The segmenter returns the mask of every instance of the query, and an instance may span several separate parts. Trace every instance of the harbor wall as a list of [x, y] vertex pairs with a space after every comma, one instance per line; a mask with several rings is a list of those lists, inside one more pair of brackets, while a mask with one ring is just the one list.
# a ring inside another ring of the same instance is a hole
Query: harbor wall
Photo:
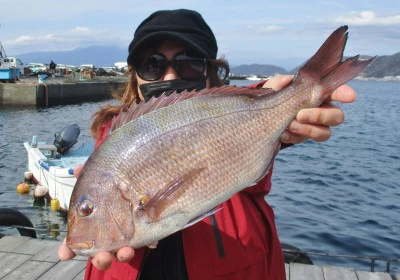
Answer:
[[76, 83], [54, 83], [50, 84], [32, 83], [4, 83], [0, 84], [0, 105], [35, 106], [43, 107], [78, 103], [85, 102], [98, 101], [111, 98], [112, 93], [118, 89], [124, 83], [114, 82], [78, 82]]
[[0, 105], [36, 105], [36, 99], [37, 85], [33, 84], [19, 84], [5, 83], [0, 85]]

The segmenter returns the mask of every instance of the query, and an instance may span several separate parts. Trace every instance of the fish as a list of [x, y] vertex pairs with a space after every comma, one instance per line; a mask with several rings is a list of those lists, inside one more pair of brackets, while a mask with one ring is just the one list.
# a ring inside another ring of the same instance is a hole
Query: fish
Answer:
[[269, 172], [273, 161], [280, 149], [279, 137], [301, 109], [320, 106], [336, 88], [354, 78], [370, 64], [374, 58], [363, 60], [356, 56], [343, 61], [343, 54], [348, 35], [348, 26], [342, 26], [333, 32], [314, 55], [300, 69], [288, 86], [279, 91], [268, 89], [250, 89], [246, 87], [224, 86], [201, 90], [185, 91], [151, 99], [145, 103], [134, 104], [126, 111], [120, 113], [118, 118], [112, 122], [111, 131], [104, 141], [87, 160], [73, 190], [68, 211], [68, 230], [66, 240], [67, 246], [78, 255], [92, 256], [101, 251], [116, 252], [119, 248], [127, 246], [138, 248], [154, 243], [198, 221], [216, 211], [225, 211], [217, 207], [243, 189], [253, 186]]

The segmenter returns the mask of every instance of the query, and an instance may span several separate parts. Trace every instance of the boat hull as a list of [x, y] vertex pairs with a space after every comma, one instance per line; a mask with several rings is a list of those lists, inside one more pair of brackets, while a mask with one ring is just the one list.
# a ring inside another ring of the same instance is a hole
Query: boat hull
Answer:
[[87, 159], [93, 150], [94, 143], [84, 143], [81, 147], [71, 151], [65, 155], [58, 154], [54, 145], [49, 145], [43, 142], [35, 145], [25, 141], [24, 146], [27, 152], [28, 158], [28, 170], [32, 173], [34, 182], [43, 185], [47, 190], [48, 194], [51, 199], [57, 198], [60, 203], [61, 210], [68, 211], [70, 198], [77, 179], [74, 175], [73, 169], [76, 165], [83, 164]]

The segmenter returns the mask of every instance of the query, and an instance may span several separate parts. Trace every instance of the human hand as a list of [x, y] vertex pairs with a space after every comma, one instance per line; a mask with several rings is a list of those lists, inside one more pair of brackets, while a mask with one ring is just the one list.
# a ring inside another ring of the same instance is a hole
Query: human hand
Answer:
[[[343, 123], [344, 119], [344, 112], [337, 106], [331, 103], [331, 101], [335, 101], [345, 103], [349, 103], [354, 102], [357, 96], [355, 91], [350, 87], [345, 84], [334, 90], [328, 99], [319, 107], [300, 110], [293, 121], [288, 126], [283, 134], [281, 135], [280, 140], [282, 143], [293, 144], [298, 144], [310, 139], [318, 142], [322, 142], [328, 140], [332, 134], [330, 126], [337, 126]], [[280, 90], [289, 84], [293, 77], [292, 75], [284, 75], [280, 76], [275, 76], [266, 82], [263, 87], [271, 88], [275, 90]]]
[[[110, 268], [112, 264], [112, 261], [114, 257], [120, 262], [129, 262], [134, 256], [134, 249], [130, 247], [124, 247], [119, 249], [115, 256], [111, 253], [105, 251], [97, 253], [91, 260], [92, 264], [99, 270], [106, 270]], [[66, 239], [65, 238], [62, 244], [58, 250], [58, 255], [61, 260], [66, 261], [71, 259], [76, 256], [74, 252], [70, 250], [66, 243]]]
[[[110, 268], [114, 257], [120, 262], [129, 262], [134, 256], [134, 249], [130, 247], [124, 247], [119, 249], [115, 256], [112, 253], [103, 251], [98, 253], [93, 257], [91, 261], [93, 265], [97, 268], [101, 270], [106, 270]], [[75, 253], [68, 247], [66, 243], [66, 239], [65, 238], [62, 244], [58, 250], [58, 255], [61, 260], [66, 261], [71, 259], [75, 257]], [[81, 171], [84, 165], [77, 165], [74, 169], [74, 175], [78, 178]], [[152, 244], [152, 246], [156, 247], [156, 244]]]

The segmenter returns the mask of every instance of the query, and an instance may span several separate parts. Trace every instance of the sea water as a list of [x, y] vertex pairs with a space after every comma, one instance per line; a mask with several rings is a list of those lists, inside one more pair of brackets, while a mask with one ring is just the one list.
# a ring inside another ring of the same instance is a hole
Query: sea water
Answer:
[[[285, 149], [278, 154], [274, 167], [272, 181], [273, 185], [271, 193], [265, 198], [273, 208], [276, 215], [276, 223], [281, 242], [295, 246], [303, 250], [336, 254], [400, 258], [400, 86], [400, 82], [360, 81], [356, 80], [349, 83], [358, 93], [358, 100], [351, 104], [341, 104], [340, 107], [345, 111], [346, 119], [343, 125], [333, 128], [333, 135], [327, 142], [319, 143], [311, 141]], [[67, 226], [65, 214], [51, 211], [47, 201], [36, 201], [32, 194], [19, 196], [16, 192], [17, 185], [22, 179], [27, 166], [27, 156], [22, 142], [31, 141], [33, 135], [38, 135], [38, 141], [53, 142], [55, 133], [67, 125], [76, 123], [82, 128], [78, 144], [92, 139], [89, 131], [90, 117], [98, 108], [109, 101], [46, 108], [26, 107], [0, 107], [0, 207], [8, 207], [20, 210], [30, 218], [35, 227], [43, 231], [38, 231], [38, 238], [63, 240]], [[310, 255], [314, 263], [340, 265], [369, 270], [369, 262], [351, 259], [323, 257]], [[0, 232], [7, 234], [18, 234], [16, 230], [0, 226]], [[377, 261], [376, 270], [385, 271], [386, 263]], [[399, 273], [400, 264], [395, 262], [391, 264], [391, 271]], [[232, 80], [230, 84], [245, 85], [253, 82]]]

